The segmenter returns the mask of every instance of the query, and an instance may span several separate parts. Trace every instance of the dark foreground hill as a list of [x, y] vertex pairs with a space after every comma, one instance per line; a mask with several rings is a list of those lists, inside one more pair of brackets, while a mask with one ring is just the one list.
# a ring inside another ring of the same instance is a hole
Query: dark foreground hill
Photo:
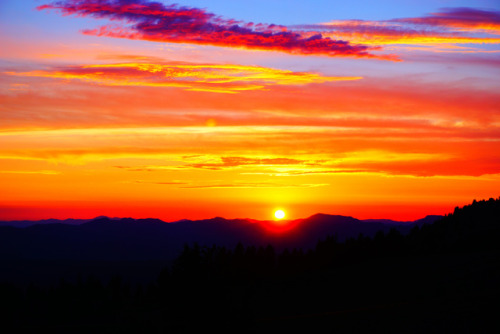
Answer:
[[[145, 285], [129, 285], [117, 276], [108, 281], [83, 276], [75, 283], [61, 281], [50, 288], [44, 288], [34, 284], [25, 289], [12, 284], [1, 286], [4, 321], [0, 322], [9, 332], [96, 333], [197, 333], [202, 332], [275, 333], [497, 333], [500, 329], [498, 319], [500, 291], [500, 199], [491, 199], [460, 208], [432, 224], [415, 224], [406, 235], [395, 229], [376, 233], [373, 237], [361, 236], [344, 240], [325, 235], [311, 250], [291, 249], [279, 251], [274, 247], [240, 243], [234, 247], [193, 245], [185, 247], [179, 257]], [[313, 218], [320, 227], [325, 216], [317, 216]]]

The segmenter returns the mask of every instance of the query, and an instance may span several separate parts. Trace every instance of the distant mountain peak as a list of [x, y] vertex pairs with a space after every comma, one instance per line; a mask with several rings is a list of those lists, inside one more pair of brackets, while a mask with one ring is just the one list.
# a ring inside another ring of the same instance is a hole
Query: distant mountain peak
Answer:
[[354, 222], [359, 222], [359, 220], [350, 216], [336, 215], [320, 213], [317, 213], [303, 220], [351, 220]]

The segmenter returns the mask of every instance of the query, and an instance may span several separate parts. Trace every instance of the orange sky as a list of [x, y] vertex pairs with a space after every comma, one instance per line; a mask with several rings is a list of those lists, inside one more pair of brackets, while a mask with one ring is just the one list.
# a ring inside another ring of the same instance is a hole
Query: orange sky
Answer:
[[[316, 22], [298, 22], [284, 30], [300, 32], [288, 36], [297, 44], [290, 50], [276, 38], [260, 42], [261, 30], [247, 30], [231, 45], [223, 45], [213, 35], [194, 41], [191, 34], [169, 43], [169, 31], [151, 38], [136, 30], [133, 37], [80, 33], [81, 29], [93, 29], [100, 19], [66, 16], [44, 9], [32, 12], [34, 25], [13, 38], [5, 28], [0, 40], [6, 46], [0, 54], [0, 219], [89, 218], [100, 215], [143, 217], [157, 217], [168, 221], [214, 217], [272, 219], [275, 208], [287, 210], [288, 218], [301, 218], [320, 212], [365, 218], [416, 219], [429, 214], [444, 214], [475, 199], [498, 197], [500, 186], [500, 34], [493, 18], [481, 25], [482, 12], [440, 11], [440, 20], [424, 15], [390, 21], [323, 20]], [[50, 29], [38, 22], [51, 19], [61, 28], [70, 23], [64, 34], [32, 38], [29, 30]], [[312, 47], [308, 35], [325, 26], [322, 42]], [[433, 33], [422, 37], [415, 25], [432, 24]], [[402, 24], [413, 24], [413, 34], [396, 35]], [[353, 44], [353, 49], [335, 41], [335, 53], [330, 52], [332, 37]], [[473, 25], [462, 19], [466, 14], [477, 19]], [[217, 20], [222, 27], [228, 21]], [[254, 48], [254, 43], [267, 43]]]

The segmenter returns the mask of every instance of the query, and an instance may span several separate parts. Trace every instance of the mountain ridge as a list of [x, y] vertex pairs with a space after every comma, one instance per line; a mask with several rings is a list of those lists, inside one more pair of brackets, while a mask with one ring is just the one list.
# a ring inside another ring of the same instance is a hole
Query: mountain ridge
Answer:
[[[161, 223], [172, 224], [208, 221], [220, 220], [233, 221], [264, 222], [269, 222], [274, 220], [261, 220], [250, 218], [227, 218], [216, 216], [211, 218], [199, 219], [195, 220], [189, 219], [183, 219], [172, 221], [167, 221], [157, 218], [151, 218], [114, 217], [102, 216], [86, 219], [72, 218], [60, 219], [52, 218], [36, 220], [0, 220], [0, 227], [6, 226], [10, 226], [22, 228], [37, 225], [56, 224], [79, 225], [103, 219], [114, 221], [119, 221], [131, 219], [137, 221], [150, 221], [154, 220]], [[291, 220], [283, 220], [286, 221], [297, 221], [309, 219], [319, 216], [338, 217], [352, 218], [364, 222], [370, 222], [392, 224], [409, 224], [419, 222], [425, 220], [432, 219], [436, 220], [445, 216], [441, 215], [428, 215], [422, 218], [411, 221], [403, 221], [388, 219], [358, 219], [351, 216], [338, 215], [334, 214], [317, 213], [305, 218], [299, 218]]]
[[360, 235], [373, 236], [379, 231], [387, 232], [393, 227], [403, 234], [409, 232], [410, 228], [416, 224], [399, 223], [386, 224], [378, 222], [367, 222], [348, 216], [321, 214], [316, 214], [307, 218], [285, 221], [266, 221], [243, 219], [228, 219], [217, 217], [201, 220], [186, 220], [168, 223], [156, 218], [112, 218], [101, 216], [85, 222], [78, 220], [45, 220], [41, 223], [23, 227], [0, 226], [0, 259], [53, 260], [173, 260], [183, 248], [185, 244], [197, 244], [209, 246], [215, 244], [231, 248], [239, 242], [259, 246], [273, 245], [278, 250], [301, 248], [306, 250], [314, 247], [318, 241], [328, 236], [335, 235], [340, 241]]

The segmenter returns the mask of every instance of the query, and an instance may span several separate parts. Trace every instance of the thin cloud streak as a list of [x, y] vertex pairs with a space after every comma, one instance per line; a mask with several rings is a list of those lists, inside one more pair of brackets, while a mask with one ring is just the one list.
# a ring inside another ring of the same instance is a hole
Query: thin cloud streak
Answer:
[[236, 157], [221, 157], [219, 162], [213, 162], [215, 163], [208, 162], [190, 163], [177, 168], [187, 168], [202, 169], [219, 170], [238, 167], [247, 166], [268, 166], [291, 165], [304, 165], [311, 166], [320, 165], [323, 161], [314, 161], [304, 160], [285, 158], [258, 158]]
[[199, 91], [223, 93], [235, 93], [252, 90], [261, 90], [274, 85], [304, 85], [314, 83], [360, 80], [362, 77], [323, 76], [315, 73], [289, 71], [263, 67], [226, 64], [164, 63], [122, 63], [120, 64], [106, 64], [63, 67], [25, 72], [5, 72], [5, 74], [16, 76], [80, 80], [101, 85], [114, 86], [138, 86], [161, 87], [172, 87], [183, 88], [189, 91]]
[[263, 182], [253, 183], [235, 183], [221, 184], [206, 185], [202, 185], [184, 186], [179, 188], [190, 189], [205, 189], [228, 188], [242, 188], [246, 189], [255, 188], [309, 188], [326, 186], [330, 185], [325, 183], [323, 184], [290, 184], [268, 183]]
[[399, 18], [391, 20], [379, 21], [353, 20], [334, 20], [323, 24], [297, 26], [296, 28], [308, 31], [311, 35], [319, 33], [332, 38], [348, 39], [351, 43], [376, 46], [393, 45], [428, 45], [451, 44], [500, 44], [500, 12], [481, 10], [470, 8], [445, 8], [440, 11], [423, 17], [407, 18]]
[[439, 11], [423, 17], [400, 19], [392, 20], [395, 22], [411, 23], [417, 25], [443, 27], [447, 27], [456, 29], [460, 31], [469, 32], [485, 32], [500, 35], [500, 11], [484, 10], [473, 8], [459, 7], [457, 8], [444, 8]]
[[35, 171], [21, 170], [0, 170], [0, 173], [3, 174], [30, 174], [49, 175], [57, 175], [61, 174], [61, 172], [52, 170], [39, 170]]

